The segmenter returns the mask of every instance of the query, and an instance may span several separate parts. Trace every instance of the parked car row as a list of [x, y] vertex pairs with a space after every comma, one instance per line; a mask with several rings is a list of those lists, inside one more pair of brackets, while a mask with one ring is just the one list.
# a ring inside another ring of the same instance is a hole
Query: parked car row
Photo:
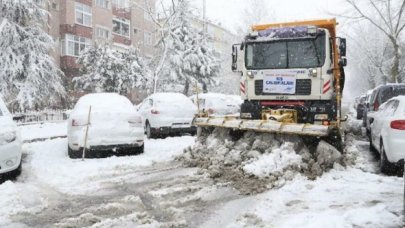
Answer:
[[19, 129], [16, 124], [13, 120], [11, 115], [4, 102], [0, 96], [0, 179], [7, 178], [13, 178], [19, 175], [21, 171], [22, 143]]
[[370, 144], [370, 150], [377, 153], [380, 158], [380, 168], [383, 173], [395, 173], [399, 170], [402, 170], [404, 165], [405, 151], [405, 84], [389, 84], [387, 85], [379, 86], [372, 90], [370, 90], [358, 100], [357, 107], [357, 117], [361, 116], [360, 112], [362, 111], [362, 115], [363, 125], [366, 129]]
[[[73, 109], [69, 112], [67, 137], [68, 141], [68, 154], [69, 158], [94, 157], [105, 157], [113, 155], [132, 155], [144, 152], [144, 136], [151, 138], [164, 137], [169, 135], [196, 134], [196, 127], [192, 125], [193, 119], [197, 113], [196, 96], [188, 97], [179, 93], [157, 93], [148, 97], [141, 103], [135, 106], [126, 97], [112, 93], [96, 93], [85, 95], [78, 100]], [[4, 177], [16, 177], [21, 173], [22, 141], [19, 130], [4, 102], [0, 99], [0, 180]], [[222, 94], [201, 94], [198, 99], [202, 109], [206, 110], [211, 115], [221, 115], [238, 113], [240, 108], [240, 99]]]

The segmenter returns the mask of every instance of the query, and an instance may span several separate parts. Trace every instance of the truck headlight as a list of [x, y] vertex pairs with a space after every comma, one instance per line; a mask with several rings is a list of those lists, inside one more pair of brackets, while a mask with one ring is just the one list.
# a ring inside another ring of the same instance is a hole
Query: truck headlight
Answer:
[[247, 75], [249, 78], [253, 78], [254, 77], [254, 73], [251, 71], [247, 71]]
[[17, 136], [16, 132], [14, 131], [10, 132], [8, 132], [0, 133], [0, 145], [4, 145], [8, 143], [10, 143], [16, 140]]
[[309, 70], [309, 76], [314, 77], [316, 77], [318, 72], [317, 73], [317, 69], [313, 68], [312, 68], [310, 69]]

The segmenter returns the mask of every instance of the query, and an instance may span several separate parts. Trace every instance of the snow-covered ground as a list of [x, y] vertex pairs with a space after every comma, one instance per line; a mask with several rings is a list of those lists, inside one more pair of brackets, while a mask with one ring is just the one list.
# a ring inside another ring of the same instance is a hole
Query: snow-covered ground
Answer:
[[[378, 170], [378, 163], [368, 149], [368, 143], [359, 135], [347, 135], [347, 167], [338, 165], [315, 180], [310, 180], [304, 175], [298, 174], [281, 186], [269, 189], [259, 194], [244, 195], [227, 183], [214, 180], [197, 168], [186, 168], [173, 157], [182, 154], [184, 148], [194, 145], [195, 137], [187, 136], [146, 141], [144, 155], [125, 157], [114, 157], [102, 159], [72, 160], [67, 157], [67, 142], [65, 138], [58, 138], [30, 143], [37, 138], [51, 138], [66, 135], [66, 123], [21, 126], [24, 140], [28, 140], [23, 147], [24, 159], [22, 175], [15, 181], [6, 181], [0, 185], [0, 227], [343, 227], [402, 227], [403, 178], [382, 175]], [[260, 159], [245, 168], [250, 172], [265, 175], [270, 169]], [[348, 128], [357, 129], [357, 121], [351, 121]], [[277, 167], [282, 167], [275, 158], [271, 157]], [[293, 162], [298, 163], [298, 158], [291, 155]], [[270, 155], [262, 155], [263, 159], [268, 160]]]

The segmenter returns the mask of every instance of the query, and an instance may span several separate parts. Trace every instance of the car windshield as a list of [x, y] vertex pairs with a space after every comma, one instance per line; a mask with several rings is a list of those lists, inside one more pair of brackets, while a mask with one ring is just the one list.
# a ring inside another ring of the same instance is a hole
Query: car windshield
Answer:
[[260, 42], [248, 43], [246, 49], [246, 68], [250, 70], [261, 69], [278, 69], [303, 68], [322, 67], [325, 61], [325, 35], [319, 35], [315, 38], [307, 39]]
[[400, 95], [405, 95], [405, 86], [397, 86], [393, 87], [390, 87], [382, 91], [381, 96], [381, 103], [383, 103], [392, 98]]

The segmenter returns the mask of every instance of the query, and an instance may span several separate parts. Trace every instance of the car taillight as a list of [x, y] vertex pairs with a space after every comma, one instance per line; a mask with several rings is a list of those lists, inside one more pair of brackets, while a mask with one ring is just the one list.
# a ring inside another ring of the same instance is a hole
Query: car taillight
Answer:
[[376, 99], [373, 105], [374, 110], [372, 111], [377, 111], [379, 107], [379, 104], [377, 100]]
[[79, 126], [79, 122], [77, 120], [73, 119], [72, 120], [72, 126]]
[[153, 109], [151, 111], [152, 114], [159, 114], [161, 113], [157, 110]]
[[394, 129], [401, 130], [405, 130], [405, 120], [394, 120], [396, 121], [392, 121], [390, 125], [391, 128]]

